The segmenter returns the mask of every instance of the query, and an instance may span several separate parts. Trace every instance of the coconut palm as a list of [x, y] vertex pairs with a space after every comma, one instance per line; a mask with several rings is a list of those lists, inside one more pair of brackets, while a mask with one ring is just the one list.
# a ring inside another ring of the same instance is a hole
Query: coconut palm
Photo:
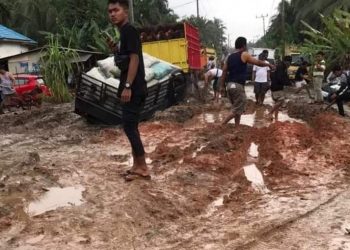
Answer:
[[0, 3], [0, 23], [6, 25], [10, 22], [11, 18], [11, 9], [9, 4], [8, 1], [5, 1], [1, 0]]

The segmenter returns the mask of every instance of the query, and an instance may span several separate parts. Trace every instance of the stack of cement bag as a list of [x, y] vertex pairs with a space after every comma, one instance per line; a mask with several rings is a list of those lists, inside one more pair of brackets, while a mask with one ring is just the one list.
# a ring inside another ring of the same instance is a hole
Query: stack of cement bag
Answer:
[[[144, 59], [145, 71], [145, 79], [147, 82], [147, 86], [150, 87], [156, 84], [160, 81], [162, 81], [169, 77], [169, 74], [176, 69], [181, 69], [176, 66], [163, 61], [144, 53], [143, 55]], [[112, 56], [105, 59], [97, 62], [98, 67], [92, 69], [86, 74], [98, 80], [116, 88], [118, 88], [120, 83], [120, 75], [121, 73], [119, 68], [115, 65], [113, 56]]]

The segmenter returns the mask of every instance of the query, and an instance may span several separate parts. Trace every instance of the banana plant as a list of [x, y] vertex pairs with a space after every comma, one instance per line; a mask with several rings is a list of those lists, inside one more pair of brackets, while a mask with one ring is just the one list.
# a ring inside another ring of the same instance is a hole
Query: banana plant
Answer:
[[340, 10], [339, 9], [334, 11], [333, 15], [326, 17], [321, 14], [321, 19], [325, 28], [321, 31], [314, 28], [307, 23], [303, 21], [302, 22], [305, 28], [302, 32], [306, 37], [306, 38], [302, 47], [303, 52], [312, 56], [321, 50], [325, 53], [328, 65], [343, 64], [346, 56], [350, 53], [350, 13], [346, 11]]

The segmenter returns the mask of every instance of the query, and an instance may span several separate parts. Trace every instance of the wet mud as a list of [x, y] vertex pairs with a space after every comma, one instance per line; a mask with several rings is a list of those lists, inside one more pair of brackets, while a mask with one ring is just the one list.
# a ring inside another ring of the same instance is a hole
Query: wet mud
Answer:
[[[0, 151], [0, 249], [200, 249], [345, 249], [350, 246], [345, 234], [348, 204], [344, 201], [350, 177], [349, 132], [349, 120], [340, 117], [334, 112], [314, 112], [318, 108], [307, 104], [307, 100], [291, 95], [290, 99], [299, 98], [298, 107], [290, 102], [283, 110], [278, 121], [270, 121], [265, 117], [272, 103], [271, 97], [267, 96], [265, 107], [257, 107], [250, 99], [247, 111], [242, 118], [242, 125], [236, 130], [234, 124], [220, 125], [231, 109], [226, 100], [219, 104], [186, 103], [157, 114], [154, 120], [140, 124], [140, 132], [144, 140], [148, 163], [151, 169], [152, 181], [137, 180], [127, 184], [120, 175], [132, 166], [131, 152], [126, 138], [119, 127], [91, 126], [72, 112], [73, 106], [69, 104], [54, 106], [47, 105], [31, 111], [1, 116]], [[252, 89], [247, 87], [248, 97], [252, 98]], [[315, 244], [316, 248], [310, 248], [310, 244]]]

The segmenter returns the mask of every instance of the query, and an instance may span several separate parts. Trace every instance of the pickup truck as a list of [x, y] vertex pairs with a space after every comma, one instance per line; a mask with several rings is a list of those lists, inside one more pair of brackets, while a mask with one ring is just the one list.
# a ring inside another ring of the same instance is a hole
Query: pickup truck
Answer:
[[[117, 125], [121, 123], [122, 113], [120, 100], [117, 95], [118, 88], [109, 84], [106, 82], [98, 80], [93, 77], [86, 74], [87, 73], [82, 73], [78, 82], [75, 101], [75, 113], [87, 118], [88, 121], [95, 123], [101, 123], [109, 125]], [[156, 111], [163, 110], [182, 101], [185, 98], [186, 86], [185, 76], [182, 70], [177, 69], [162, 79], [148, 83], [148, 95], [146, 99], [144, 108], [141, 114], [141, 120], [146, 120], [152, 118]]]

